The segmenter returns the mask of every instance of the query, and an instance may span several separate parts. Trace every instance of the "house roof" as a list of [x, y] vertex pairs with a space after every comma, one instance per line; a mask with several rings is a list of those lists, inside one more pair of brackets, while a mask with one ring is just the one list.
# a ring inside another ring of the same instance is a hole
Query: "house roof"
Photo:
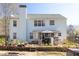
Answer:
[[32, 18], [55, 18], [58, 19], [56, 18], [61, 19], [65, 19], [67, 18], [59, 14], [27, 14], [27, 18], [29, 19], [30, 18], [34, 19]]

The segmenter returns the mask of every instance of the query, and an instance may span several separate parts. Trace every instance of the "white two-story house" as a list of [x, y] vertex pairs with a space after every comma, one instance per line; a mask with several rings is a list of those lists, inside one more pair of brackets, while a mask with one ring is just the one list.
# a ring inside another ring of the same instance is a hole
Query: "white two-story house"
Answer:
[[[26, 41], [31, 41], [36, 40], [40, 42], [46, 38], [50, 38], [52, 42], [53, 40], [54, 42], [55, 38], [58, 38], [58, 41], [61, 42], [65, 39], [66, 39], [67, 32], [66, 31], [66, 18], [63, 16], [59, 14], [27, 14], [27, 36], [26, 36], [28, 40]], [[52, 38], [53, 38], [53, 39], [52, 40]]]
[[8, 36], [9, 34], [8, 39], [11, 40], [15, 40], [13, 39], [19, 40], [23, 40], [24, 42], [28, 41], [26, 42], [37, 41], [40, 43], [42, 43], [42, 41], [46, 38], [50, 38], [50, 41], [53, 42], [54, 42], [55, 38], [57, 38], [59, 42], [61, 42], [65, 39], [66, 39], [67, 34], [66, 31], [67, 30], [66, 23], [66, 18], [63, 16], [59, 14], [27, 14], [27, 9], [28, 5], [26, 8], [26, 4], [10, 4], [13, 6], [10, 8], [14, 8], [10, 11], [12, 11], [9, 16], [9, 20], [8, 29], [9, 27]]

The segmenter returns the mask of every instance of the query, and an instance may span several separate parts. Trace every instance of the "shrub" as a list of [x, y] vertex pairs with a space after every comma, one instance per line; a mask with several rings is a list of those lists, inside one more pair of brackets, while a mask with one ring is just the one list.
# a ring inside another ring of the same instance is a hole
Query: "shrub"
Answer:
[[8, 40], [9, 45], [18, 45], [23, 43], [23, 41], [18, 39], [14, 39], [9, 41]]
[[0, 45], [4, 45], [5, 43], [5, 38], [4, 37], [0, 37]]

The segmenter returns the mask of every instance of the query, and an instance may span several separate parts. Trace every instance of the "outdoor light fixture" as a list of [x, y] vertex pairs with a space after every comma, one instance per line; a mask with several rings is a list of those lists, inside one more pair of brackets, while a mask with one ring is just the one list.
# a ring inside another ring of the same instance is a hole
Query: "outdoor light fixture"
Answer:
[[11, 17], [15, 17], [12, 13]]

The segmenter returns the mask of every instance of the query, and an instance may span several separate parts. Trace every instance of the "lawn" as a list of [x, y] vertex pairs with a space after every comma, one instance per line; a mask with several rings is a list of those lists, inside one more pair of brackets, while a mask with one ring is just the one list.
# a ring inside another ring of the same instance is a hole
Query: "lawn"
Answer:
[[[53, 51], [49, 52], [48, 50], [48, 52], [40, 51], [31, 52], [25, 51], [0, 51], [0, 56], [14, 56], [12, 55], [19, 56], [66, 56], [66, 52], [59, 52]], [[19, 53], [17, 54], [7, 54], [9, 53]]]
[[41, 51], [43, 52], [37, 52], [37, 56], [65, 56], [66, 54], [66, 52], [59, 52], [53, 51], [49, 52], [45, 52]]
[[74, 42], [76, 41], [65, 40], [63, 44], [62, 43], [62, 47], [72, 48], [79, 47], [79, 43]]

